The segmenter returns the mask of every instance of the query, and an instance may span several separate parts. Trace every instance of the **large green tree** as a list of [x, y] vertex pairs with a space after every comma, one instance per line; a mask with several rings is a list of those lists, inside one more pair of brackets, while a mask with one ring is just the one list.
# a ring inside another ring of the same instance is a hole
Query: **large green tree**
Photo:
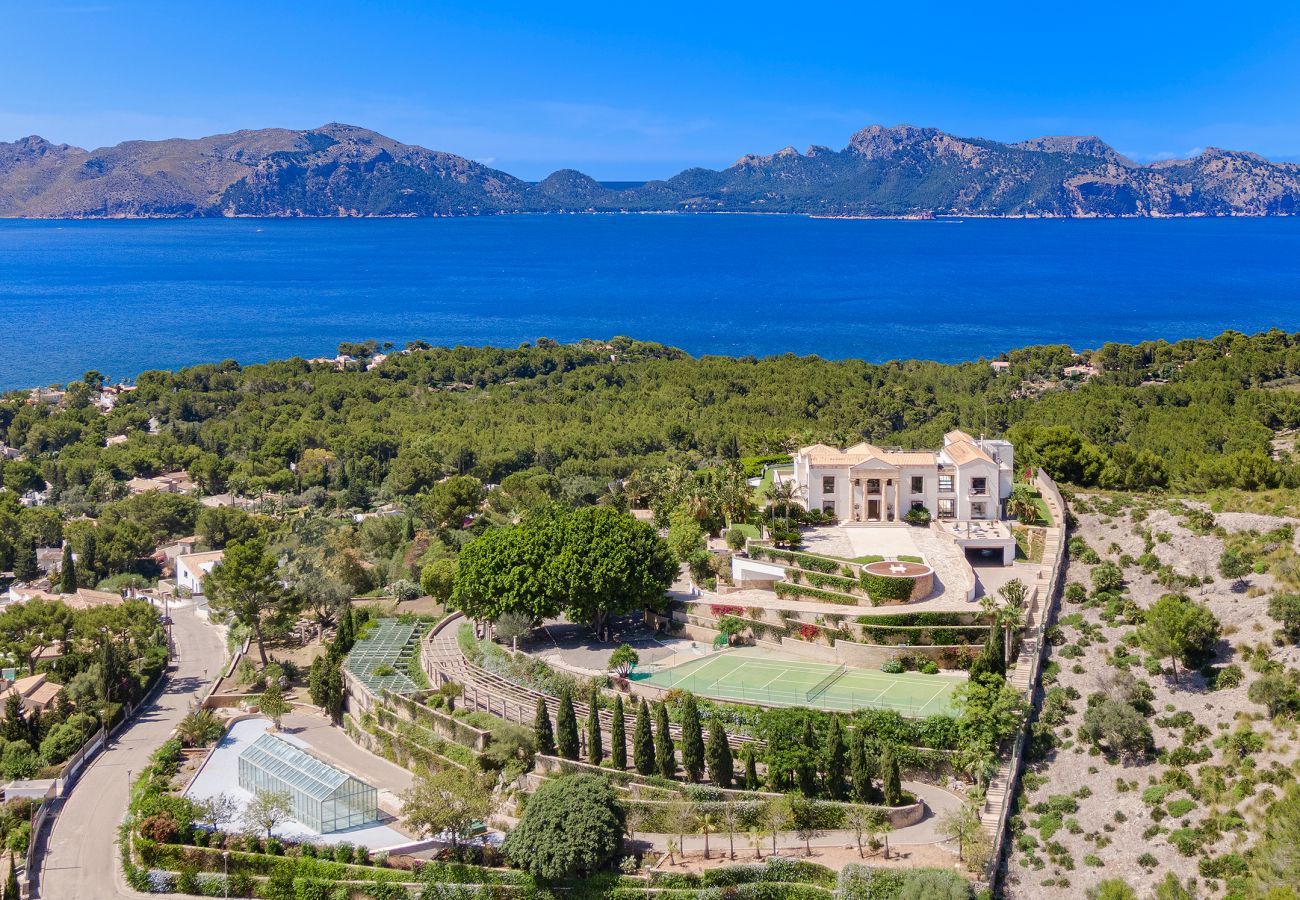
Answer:
[[265, 542], [259, 537], [243, 541], [233, 541], [227, 546], [223, 559], [215, 565], [204, 581], [204, 589], [214, 610], [227, 613], [237, 622], [246, 626], [252, 631], [263, 667], [268, 663], [264, 636], [267, 629], [285, 624], [296, 611], [294, 600], [283, 588], [277, 579], [275, 558], [268, 552]]
[[445, 834], [450, 836], [453, 850], [458, 850], [461, 843], [470, 838], [476, 825], [486, 820], [492, 811], [493, 805], [491, 786], [474, 773], [454, 766], [449, 766], [435, 773], [420, 773], [402, 797], [403, 820], [417, 835], [429, 837]]
[[670, 552], [652, 526], [610, 507], [587, 507], [563, 514], [549, 511], [529, 517], [519, 524], [486, 531], [461, 552], [450, 603], [474, 618], [495, 619], [506, 612], [523, 613], [540, 620], [563, 612], [571, 621], [592, 625], [599, 636], [607, 635], [609, 617], [647, 605], [659, 605], [676, 572]]
[[1138, 636], [1144, 647], [1155, 656], [1167, 658], [1171, 661], [1175, 681], [1178, 677], [1178, 662], [1191, 666], [1198, 665], [1210, 657], [1220, 634], [1220, 624], [1209, 608], [1182, 594], [1166, 594], [1157, 600], [1145, 613], [1143, 624], [1138, 630]]
[[549, 880], [593, 873], [605, 867], [621, 850], [623, 837], [623, 811], [607, 779], [594, 775], [577, 775], [546, 780], [531, 797], [517, 826], [506, 839], [503, 850], [511, 863], [537, 877]]

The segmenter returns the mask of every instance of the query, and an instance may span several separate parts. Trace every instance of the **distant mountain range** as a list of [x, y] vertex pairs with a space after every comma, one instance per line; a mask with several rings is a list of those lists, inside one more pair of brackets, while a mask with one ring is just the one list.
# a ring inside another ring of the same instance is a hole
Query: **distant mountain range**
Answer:
[[297, 217], [382, 216], [442, 216], [575, 211], [774, 212], [837, 216], [925, 216], [934, 215], [1078, 217], [1239, 215], [1246, 216], [1293, 215], [1300, 211], [1300, 165], [1272, 162], [1252, 153], [1209, 149], [1190, 159], [1138, 165], [1095, 137], [1044, 137], [1011, 144], [976, 138], [962, 138], [931, 128], [870, 126], [855, 134], [842, 151], [814, 145], [802, 154], [790, 147], [768, 156], [746, 155], [724, 171], [691, 168], [671, 178], [634, 185], [605, 185], [567, 168], [533, 184], [456, 155], [402, 143], [356, 126], [332, 124], [311, 130], [263, 129], [189, 140], [134, 141], [92, 151], [52, 143], [35, 136], [0, 145], [0, 216], [48, 218], [260, 216]]

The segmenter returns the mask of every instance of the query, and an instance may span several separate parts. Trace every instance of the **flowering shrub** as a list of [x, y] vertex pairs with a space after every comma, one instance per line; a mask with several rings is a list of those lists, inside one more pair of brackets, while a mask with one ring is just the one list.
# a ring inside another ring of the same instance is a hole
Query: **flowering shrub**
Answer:
[[720, 619], [724, 616], [735, 616], [742, 615], [744, 611], [743, 607], [723, 604], [714, 604], [710, 606], [710, 611], [713, 617]]

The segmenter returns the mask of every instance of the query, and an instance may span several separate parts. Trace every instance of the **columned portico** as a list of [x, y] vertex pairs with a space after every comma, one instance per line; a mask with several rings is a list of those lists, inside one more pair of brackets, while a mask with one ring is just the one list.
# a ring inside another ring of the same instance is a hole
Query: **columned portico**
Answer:
[[863, 442], [843, 450], [819, 444], [803, 448], [795, 455], [794, 477], [804, 504], [848, 523], [900, 523], [911, 509], [923, 506], [936, 521], [992, 521], [1001, 518], [1001, 502], [1009, 496], [1013, 478], [1013, 449], [1007, 441], [975, 439], [958, 430], [945, 435], [943, 448], [936, 451], [886, 450]]

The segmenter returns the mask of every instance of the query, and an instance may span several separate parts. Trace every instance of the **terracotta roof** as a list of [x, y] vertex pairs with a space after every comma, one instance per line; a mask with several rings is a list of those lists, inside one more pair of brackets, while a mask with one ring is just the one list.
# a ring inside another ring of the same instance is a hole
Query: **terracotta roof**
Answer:
[[55, 700], [63, 689], [62, 685], [47, 681], [45, 674], [37, 674], [16, 680], [0, 694], [0, 714], [11, 695], [16, 695], [23, 701], [25, 706], [33, 706], [44, 707]]
[[955, 441], [947, 445], [944, 449], [958, 466], [967, 463], [977, 460], [993, 463], [992, 458], [983, 450], [972, 442], [968, 441]]
[[94, 607], [118, 604], [122, 602], [122, 596], [117, 593], [99, 591], [80, 587], [75, 594], [67, 595], [62, 595], [59, 599], [69, 606], [76, 609], [88, 609]]
[[219, 562], [224, 558], [224, 551], [209, 551], [200, 553], [184, 554], [177, 557], [178, 566], [183, 562], [192, 573], [199, 574], [203, 565], [210, 562], [214, 563]]
[[28, 695], [27, 699], [32, 703], [43, 708], [54, 702], [63, 690], [63, 686], [52, 682], [46, 682], [39, 686]]
[[933, 466], [936, 461], [936, 454], [931, 451], [895, 451], [881, 454], [881, 458], [897, 466]]
[[963, 442], [974, 443], [974, 438], [969, 434], [957, 429], [955, 429], [945, 434], [945, 442], [950, 443]]
[[814, 465], [843, 465], [854, 466], [871, 459], [877, 460], [893, 466], [930, 466], [936, 464], [935, 452], [925, 450], [887, 451], [864, 441], [844, 450], [833, 448], [820, 444], [802, 448], [800, 452]]
[[812, 465], [853, 465], [868, 457], [861, 453], [847, 453], [842, 450], [821, 444], [804, 447], [799, 451]]

